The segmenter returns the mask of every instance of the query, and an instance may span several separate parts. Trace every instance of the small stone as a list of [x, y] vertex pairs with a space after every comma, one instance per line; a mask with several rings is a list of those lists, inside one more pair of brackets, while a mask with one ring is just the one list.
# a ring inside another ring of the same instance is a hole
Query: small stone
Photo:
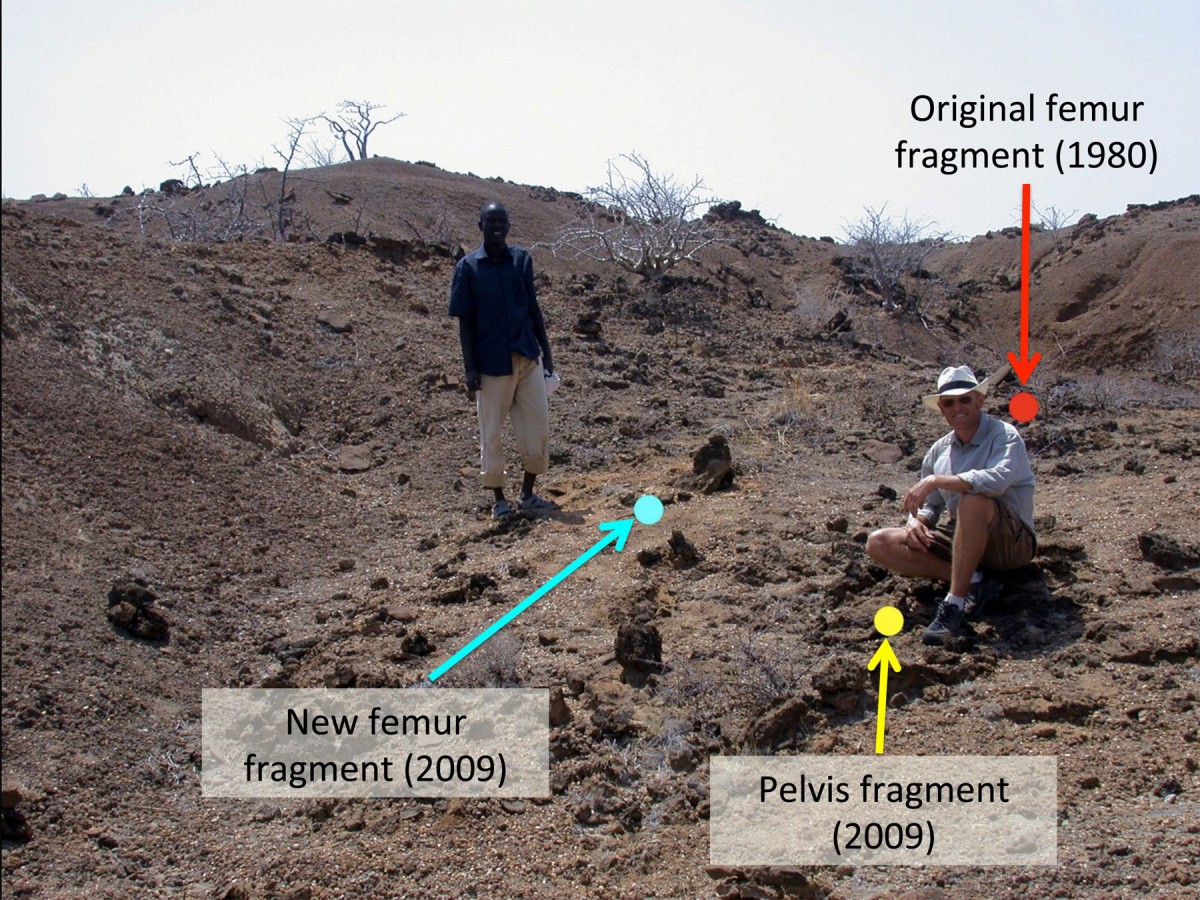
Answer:
[[558, 633], [548, 630], [543, 630], [538, 632], [538, 641], [541, 646], [552, 646], [558, 643], [560, 639]]
[[1045, 739], [1054, 738], [1057, 734], [1057, 730], [1055, 726], [1047, 724], [1042, 724], [1033, 729], [1033, 733], [1036, 737]]
[[98, 845], [107, 849], [112, 849], [120, 845], [117, 838], [97, 826], [89, 829], [85, 832], [87, 836], [95, 840]]
[[638, 551], [637, 558], [639, 564], [646, 568], [650, 568], [662, 561], [663, 553], [659, 550], [650, 548], [646, 548]]
[[1081, 788], [1090, 790], [1100, 787], [1100, 779], [1094, 775], [1089, 775], [1080, 780], [1079, 785]]
[[555, 688], [550, 694], [549, 717], [549, 723], [551, 727], [560, 727], [570, 723], [572, 715], [561, 688]]
[[355, 568], [356, 562], [354, 559], [346, 558], [341, 558], [337, 560], [337, 566], [340, 571], [350, 571]]
[[22, 800], [22, 795], [20, 789], [14, 785], [9, 787], [4, 787], [0, 793], [0, 807], [4, 810], [13, 810]]
[[338, 311], [326, 311], [318, 315], [317, 319], [318, 323], [334, 333], [341, 334], [352, 332], [352, 322], [351, 318], [348, 314]]
[[416, 608], [410, 605], [398, 604], [394, 604], [386, 607], [385, 614], [388, 619], [400, 622], [406, 624], [415, 621], [418, 617], [418, 612]]
[[373, 463], [371, 448], [366, 444], [350, 445], [342, 447], [338, 455], [337, 465], [340, 471], [350, 473], [368, 471]]
[[389, 578], [383, 574], [372, 579], [369, 586], [373, 590], [387, 590], [390, 586]]
[[902, 448], [897, 445], [872, 439], [868, 439], [862, 443], [860, 450], [863, 456], [872, 461], [884, 464], [896, 464], [905, 456]]

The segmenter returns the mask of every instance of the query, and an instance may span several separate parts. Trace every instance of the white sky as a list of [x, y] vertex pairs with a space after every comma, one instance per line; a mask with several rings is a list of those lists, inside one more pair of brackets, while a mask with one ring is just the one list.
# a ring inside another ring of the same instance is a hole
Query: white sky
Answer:
[[[7, 197], [79, 192], [84, 183], [99, 197], [153, 185], [182, 173], [167, 163], [199, 150], [201, 165], [267, 161], [287, 133], [283, 118], [332, 111], [341, 98], [368, 99], [408, 115], [372, 135], [370, 152], [400, 159], [432, 161], [444, 169], [580, 191], [603, 180], [606, 159], [634, 150], [683, 179], [700, 174], [716, 196], [739, 200], [797, 234], [843, 236], [842, 226], [869, 205], [934, 220], [960, 236], [1020, 223], [1020, 184], [1032, 183], [1033, 205], [1109, 215], [1132, 203], [1174, 199], [1200, 190], [1200, 3], [1029, 0], [929, 2], [740, 2], [712, 0], [527, 0], [523, 2], [264, 0], [177, 2], [138, 0], [3, 0], [2, 193]], [[1157, 172], [1088, 170], [1061, 176], [1053, 169], [959, 172], [897, 169], [895, 147], [902, 137], [914, 146], [1049, 147], [1048, 164], [1059, 140], [1156, 142]], [[1036, 123], [986, 123], [972, 128], [912, 121], [912, 97], [1021, 100], [1037, 96]], [[1043, 103], [1052, 91], [1065, 99], [1143, 101], [1137, 124], [1047, 124]]]

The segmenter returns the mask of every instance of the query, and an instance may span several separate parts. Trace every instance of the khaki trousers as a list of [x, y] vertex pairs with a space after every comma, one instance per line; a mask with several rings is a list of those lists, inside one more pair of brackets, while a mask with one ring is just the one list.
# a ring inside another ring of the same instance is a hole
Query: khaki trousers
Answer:
[[536, 475], [547, 473], [549, 467], [548, 440], [549, 415], [545, 378], [540, 360], [532, 360], [514, 352], [512, 356], [512, 374], [507, 376], [481, 376], [481, 386], [477, 394], [477, 413], [480, 429], [481, 451], [481, 480], [484, 488], [503, 488], [505, 484], [503, 430], [505, 418], [511, 418], [524, 471]]
[[[1022, 567], [1030, 563], [1036, 554], [1036, 538], [1012, 510], [996, 502], [997, 514], [993, 519], [986, 548], [980, 564], [982, 568], [997, 570], [1009, 570]], [[948, 561], [952, 560], [955, 521], [941, 522], [933, 530], [933, 538], [930, 549], [936, 555]]]

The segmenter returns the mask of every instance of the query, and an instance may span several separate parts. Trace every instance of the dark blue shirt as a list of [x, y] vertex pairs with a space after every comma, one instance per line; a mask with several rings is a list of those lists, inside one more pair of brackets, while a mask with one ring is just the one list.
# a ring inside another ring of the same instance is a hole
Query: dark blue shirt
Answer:
[[533, 323], [535, 310], [540, 313], [534, 284], [531, 254], [522, 248], [510, 246], [500, 262], [491, 260], [482, 246], [464, 257], [456, 265], [450, 293], [449, 315], [460, 318], [469, 324], [474, 337], [474, 363], [481, 374], [496, 376], [512, 374], [511, 353], [515, 352], [535, 360], [542, 354]]

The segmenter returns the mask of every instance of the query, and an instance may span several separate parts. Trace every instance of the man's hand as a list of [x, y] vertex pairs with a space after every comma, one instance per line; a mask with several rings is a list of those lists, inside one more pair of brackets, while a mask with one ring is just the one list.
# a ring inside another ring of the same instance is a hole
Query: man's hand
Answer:
[[481, 378], [480, 373], [476, 370], [468, 370], [465, 374], [465, 379], [466, 387], [469, 392], [474, 392], [479, 390], [481, 386]]
[[906, 529], [905, 543], [909, 549], [919, 552], [928, 552], [932, 543], [932, 532], [924, 522], [918, 518], [914, 517]]
[[907, 492], [902, 503], [902, 510], [908, 514], [916, 515], [924, 505], [926, 499], [937, 487], [937, 476], [931, 475], [922, 479]]

